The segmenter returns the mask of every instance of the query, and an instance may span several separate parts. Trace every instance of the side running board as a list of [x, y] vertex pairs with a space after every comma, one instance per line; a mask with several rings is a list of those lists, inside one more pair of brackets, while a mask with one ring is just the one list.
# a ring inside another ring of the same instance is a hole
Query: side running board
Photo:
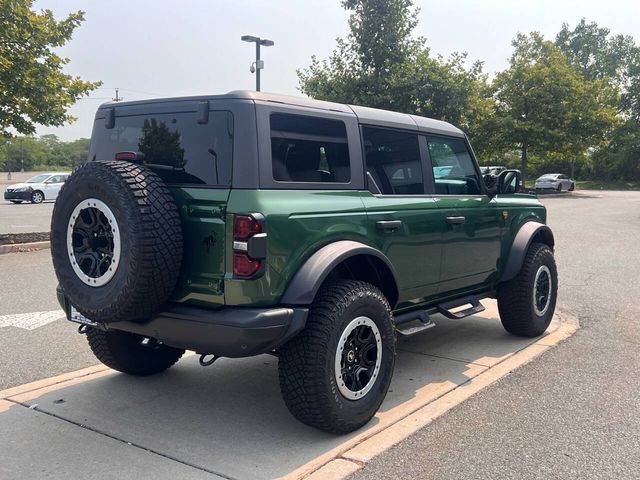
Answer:
[[393, 316], [396, 324], [396, 331], [401, 335], [406, 336], [410, 336], [436, 326], [434, 322], [431, 319], [428, 313], [424, 310], [421, 310], [397, 315]]
[[[450, 302], [446, 302], [436, 306], [438, 312], [451, 319], [461, 319], [465, 317], [479, 313], [485, 310], [484, 306], [482, 305], [477, 297], [472, 296], [459, 299]], [[471, 304], [471, 306], [463, 310], [452, 312], [451, 310], [467, 304]]]

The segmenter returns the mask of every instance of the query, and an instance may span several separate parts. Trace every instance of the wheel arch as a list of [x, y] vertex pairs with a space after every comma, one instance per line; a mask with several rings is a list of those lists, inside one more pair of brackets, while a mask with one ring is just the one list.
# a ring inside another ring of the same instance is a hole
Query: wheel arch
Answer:
[[502, 275], [500, 279], [500, 283], [510, 280], [516, 276], [520, 270], [529, 247], [533, 243], [543, 243], [553, 249], [555, 245], [555, 241], [553, 233], [547, 225], [534, 221], [528, 221], [522, 225], [516, 234], [505, 265]]
[[308, 305], [312, 303], [318, 291], [324, 282], [332, 277], [366, 281], [374, 285], [380, 289], [393, 309], [399, 298], [397, 278], [395, 270], [389, 259], [377, 249], [356, 241], [345, 240], [332, 243], [321, 248], [312, 255], [302, 266], [295, 275], [287, 287], [279, 303], [287, 305]]

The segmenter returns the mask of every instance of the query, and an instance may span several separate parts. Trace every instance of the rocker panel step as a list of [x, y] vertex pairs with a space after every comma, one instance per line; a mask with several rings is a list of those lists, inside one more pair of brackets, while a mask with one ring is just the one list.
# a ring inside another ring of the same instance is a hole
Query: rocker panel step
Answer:
[[[436, 307], [438, 312], [451, 319], [461, 319], [481, 312], [485, 310], [484, 306], [482, 305], [477, 297], [466, 297], [454, 301], [442, 303]], [[470, 307], [460, 311], [454, 312], [450, 310], [466, 304], [471, 304]]]

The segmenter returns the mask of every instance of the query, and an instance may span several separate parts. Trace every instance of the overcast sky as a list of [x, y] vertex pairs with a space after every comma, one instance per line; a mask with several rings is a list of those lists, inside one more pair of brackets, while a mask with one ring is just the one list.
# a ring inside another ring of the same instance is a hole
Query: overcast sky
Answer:
[[[128, 100], [157, 97], [223, 93], [233, 90], [255, 88], [255, 78], [248, 70], [255, 54], [253, 45], [240, 41], [240, 35], [251, 34], [274, 40], [275, 46], [262, 49], [265, 68], [262, 74], [262, 91], [299, 95], [296, 69], [307, 66], [313, 53], [325, 59], [335, 46], [335, 37], [347, 35], [347, 13], [341, 8], [339, 0], [239, 0], [229, 1], [207, 0], [127, 0], [96, 1], [92, 0], [35, 0], [35, 9], [52, 9], [58, 18], [78, 9], [86, 11], [86, 20], [76, 31], [72, 40], [60, 53], [72, 59], [65, 71], [88, 80], [103, 80], [103, 87], [77, 103], [70, 112], [79, 119], [75, 123], [59, 128], [38, 128], [38, 134], [54, 133], [64, 140], [90, 136], [93, 116], [98, 105], [114, 96], [114, 88], [119, 87], [121, 96]], [[417, 34], [425, 36], [432, 51], [446, 56], [455, 51], [467, 51], [471, 60], [484, 60], [486, 71], [491, 73], [505, 68], [511, 52], [510, 42], [517, 32], [537, 30], [552, 40], [564, 21], [573, 26], [583, 17], [609, 28], [615, 33], [631, 34], [640, 42], [640, 24], [637, 0], [610, 0], [606, 2], [586, 0], [417, 0], [416, 4], [421, 9]]]

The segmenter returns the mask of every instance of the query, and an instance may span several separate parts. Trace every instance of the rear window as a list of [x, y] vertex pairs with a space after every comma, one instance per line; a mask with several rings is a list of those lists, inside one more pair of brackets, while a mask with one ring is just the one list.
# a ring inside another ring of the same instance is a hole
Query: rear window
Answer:
[[198, 123], [198, 116], [197, 112], [124, 116], [116, 117], [114, 129], [106, 129], [104, 119], [97, 119], [94, 127], [89, 155], [89, 160], [113, 160], [116, 153], [126, 151], [139, 152], [143, 155], [142, 163], [154, 171], [168, 184], [193, 184], [217, 186], [231, 186], [233, 143], [233, 115], [226, 111], [211, 111], [209, 115], [208, 122], [204, 124]]
[[271, 138], [272, 170], [274, 180], [284, 182], [319, 182], [348, 183], [350, 179], [350, 167], [346, 127], [343, 121], [308, 116], [285, 114], [272, 114], [270, 118]]

